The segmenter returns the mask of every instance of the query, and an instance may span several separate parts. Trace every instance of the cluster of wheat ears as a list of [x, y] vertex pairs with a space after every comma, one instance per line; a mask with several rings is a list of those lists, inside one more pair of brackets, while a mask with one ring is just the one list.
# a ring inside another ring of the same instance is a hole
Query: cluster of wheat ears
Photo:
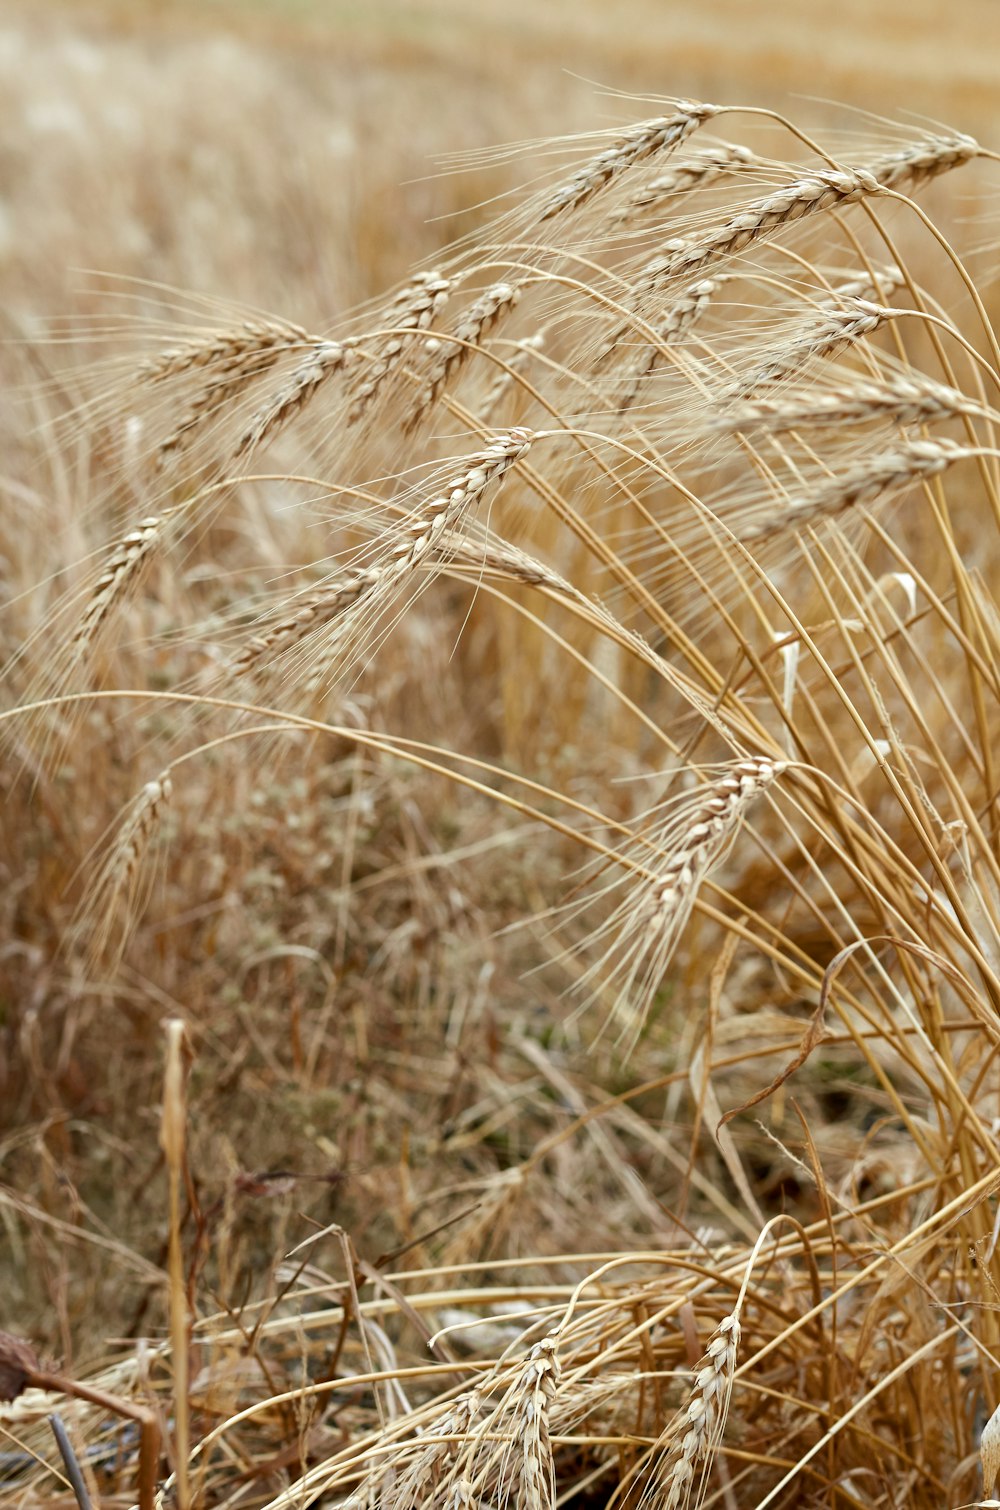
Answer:
[[[305, 1257], [285, 1259], [272, 1294], [234, 1319], [175, 1279], [173, 1339], [116, 1362], [97, 1383], [156, 1405], [171, 1452], [164, 1503], [371, 1507], [738, 1506], [954, 1506], [988, 1501], [998, 1460], [989, 1420], [1000, 1399], [1000, 603], [1000, 348], [988, 313], [989, 248], [956, 248], [956, 179], [990, 171], [991, 153], [955, 133], [862, 125], [823, 143], [772, 113], [671, 100], [632, 128], [533, 147], [538, 179], [438, 262], [327, 334], [266, 317], [192, 318], [116, 381], [105, 364], [71, 422], [113, 459], [115, 536], [46, 589], [42, 625], [10, 658], [7, 747], [37, 783], [83, 728], [141, 727], [135, 797], [89, 868], [64, 967], [106, 979], [130, 953], [162, 859], [165, 818], [184, 845], [183, 794], [202, 763], [279, 762], [284, 741], [417, 769], [551, 847], [534, 939], [583, 1039], [646, 1055], [682, 1044], [660, 1073], [693, 1155], [674, 1149], [666, 1117], [640, 1136], [628, 1093], [583, 1105], [536, 1043], [537, 1072], [605, 1152], [625, 1126], [653, 1158], [681, 1163], [689, 1217], [667, 1240], [592, 1254], [495, 1253], [480, 1262], [428, 1237], [420, 1265], [371, 1268], [345, 1244], [345, 1279]], [[449, 713], [437, 731], [382, 725], [366, 692], [388, 668], [425, 710], [443, 663], [424, 649], [436, 625], [465, 680], [462, 697], [495, 702], [492, 745], [456, 748]], [[478, 1189], [477, 1230], [501, 1224], [567, 1135], [559, 1132]], [[851, 1128], [785, 1110], [764, 1129], [769, 1100], [794, 1109], [822, 1058], [851, 1090]], [[794, 1214], [756, 1180], [748, 1150], [764, 1141], [778, 1148], [802, 1195]], [[250, 565], [236, 582], [202, 564], [235, 537]], [[81, 1404], [80, 1440], [99, 1441], [101, 1411]], [[301, 557], [274, 569], [292, 520]]]

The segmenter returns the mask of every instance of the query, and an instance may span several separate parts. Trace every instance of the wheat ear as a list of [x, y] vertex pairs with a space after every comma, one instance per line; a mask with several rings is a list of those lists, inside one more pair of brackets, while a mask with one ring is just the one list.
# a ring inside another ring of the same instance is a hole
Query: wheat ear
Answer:
[[863, 165], [833, 168], [817, 167], [767, 195], [757, 199], [724, 220], [722, 224], [699, 235], [667, 241], [661, 254], [649, 261], [640, 272], [635, 288], [636, 297], [648, 296], [673, 279], [691, 277], [715, 261], [730, 257], [795, 222], [890, 190], [901, 191], [969, 160], [981, 149], [970, 137], [929, 138]]
[[758, 425], [777, 431], [795, 428], [887, 421], [902, 426], [948, 420], [960, 415], [983, 414], [982, 405], [955, 389], [918, 375], [891, 377], [877, 382], [860, 380], [850, 385], [826, 390], [820, 393], [784, 394], [774, 399], [758, 399], [737, 404], [718, 419], [716, 427], [728, 430], [745, 430]]
[[378, 341], [370, 353], [370, 360], [363, 379], [354, 389], [347, 423], [356, 424], [368, 411], [386, 380], [396, 367], [407, 346], [408, 337], [400, 332], [420, 333], [432, 326], [450, 298], [453, 283], [436, 270], [419, 273], [396, 295], [387, 308], [383, 324], [394, 332]]
[[[702, 884], [732, 849], [749, 806], [787, 770], [787, 762], [766, 757], [749, 757], [725, 766], [712, 782], [665, 803], [666, 816], [646, 833], [631, 853], [623, 858], [631, 888], [593, 938], [606, 941], [603, 952], [577, 982], [577, 989], [592, 988], [594, 980], [616, 983], [619, 1008], [639, 1022], [644, 1020], [652, 995], [667, 967], [693, 909]], [[622, 884], [616, 880], [608, 890]]]
[[[446, 490], [412, 511], [400, 532], [400, 538], [368, 567], [352, 571], [319, 597], [314, 612], [304, 603], [307, 617], [301, 624], [305, 632], [315, 625], [339, 618], [339, 629], [332, 642], [313, 658], [306, 690], [314, 693], [329, 677], [331, 662], [355, 646], [366, 622], [379, 614], [414, 570], [431, 562], [470, 510], [475, 508], [489, 487], [500, 483], [515, 462], [527, 452], [535, 437], [533, 432], [520, 426], [498, 434], [487, 448], [467, 459], [473, 464], [446, 484]], [[299, 615], [292, 615], [282, 625], [272, 644], [285, 651], [293, 644]], [[259, 665], [260, 653], [251, 641], [242, 670]]]
[[[838, 308], [831, 308], [808, 322], [800, 333], [759, 361], [753, 370], [730, 390], [729, 397], [736, 398], [745, 397], [760, 387], [780, 381], [797, 373], [814, 360], [827, 357], [842, 349], [853, 345], [879, 328], [894, 312], [864, 295], [844, 293]], [[887, 298], [894, 286], [887, 274], [880, 297]]]
[[477, 410], [477, 416], [483, 424], [488, 424], [505, 395], [510, 391], [518, 375], [529, 366], [533, 357], [544, 350], [547, 332], [544, 326], [533, 335], [515, 342], [512, 352], [505, 357], [507, 370], [500, 372], [489, 388]]
[[276, 364], [281, 354], [280, 349], [276, 346], [269, 349], [251, 350], [227, 362], [224, 374], [212, 378], [192, 401], [180, 422], [166, 439], [157, 448], [155, 465], [158, 471], [164, 470], [180, 454], [187, 450], [200, 432], [237, 399], [246, 386]]
[[661, 1510], [688, 1510], [697, 1475], [703, 1482], [724, 1431], [742, 1328], [734, 1313], [723, 1319], [712, 1338], [697, 1371], [691, 1397], [685, 1410], [669, 1430], [674, 1439], [671, 1454], [672, 1460], [664, 1482], [651, 1501]]
[[354, 355], [352, 342], [319, 341], [313, 344], [302, 361], [297, 365], [277, 393], [253, 414], [235, 446], [234, 459], [242, 459], [275, 434], [307, 405], [330, 376], [342, 369]]
[[720, 112], [720, 107], [693, 101], [679, 101], [676, 113], [640, 123], [624, 134], [615, 144], [600, 152], [584, 164], [566, 180], [550, 191], [540, 205], [536, 218], [540, 223], [578, 208], [626, 170], [660, 153], [673, 150], [704, 122]]
[[455, 376], [467, 360], [471, 352], [481, 345], [483, 339], [519, 301], [521, 291], [516, 284], [501, 280], [490, 287], [464, 311], [450, 336], [442, 338], [442, 345], [414, 407], [404, 424], [407, 429], [412, 429], [436, 401], [445, 384]]
[[701, 883], [729, 850], [747, 808], [787, 767], [786, 762], [760, 757], [737, 762], [720, 777], [698, 801], [693, 821], [683, 834], [681, 845], [670, 854], [650, 887], [641, 912], [642, 925], [648, 941], [660, 953], [666, 939], [674, 940], [689, 915]]
[[979, 454], [975, 448], [962, 446], [949, 440], [914, 439], [893, 450], [867, 459], [839, 476], [819, 485], [811, 495], [793, 501], [778, 513], [759, 523], [745, 526], [738, 533], [744, 543], [754, 543], [828, 519], [848, 508], [875, 502], [891, 494], [898, 493], [945, 470], [956, 461]]
[[633, 404], [644, 381], [651, 376], [663, 362], [666, 348], [678, 343], [694, 325], [706, 308], [724, 279], [703, 279], [690, 286], [672, 305], [665, 319], [655, 327], [656, 344], [650, 344], [634, 363], [615, 394], [617, 408], [625, 411]]
[[117, 927], [119, 954], [127, 941], [143, 888], [143, 867], [150, 845], [173, 793], [172, 771], [168, 768], [146, 784], [131, 805], [119, 832], [75, 920], [73, 931], [77, 938], [82, 938], [85, 926], [92, 923], [86, 951], [94, 965], [108, 957], [110, 940]]
[[672, 198], [698, 188], [704, 188], [726, 174], [738, 171], [755, 163], [757, 159], [752, 150], [739, 144], [724, 143], [702, 148], [672, 162], [666, 171], [633, 193], [625, 204], [611, 214], [611, 219], [616, 223], [626, 223], [667, 198]]
[[143, 520], [114, 546], [89, 598], [71, 642], [70, 653], [74, 660], [79, 660], [90, 650], [115, 611], [135, 592], [144, 573], [161, 544], [166, 516], [151, 516]]
[[303, 328], [288, 322], [250, 319], [233, 328], [211, 330], [202, 336], [176, 345], [145, 360], [137, 370], [138, 380], [149, 383], [158, 383], [194, 370], [212, 367], [220, 376], [233, 364], [242, 364], [254, 355], [294, 348], [310, 342], [311, 338]]

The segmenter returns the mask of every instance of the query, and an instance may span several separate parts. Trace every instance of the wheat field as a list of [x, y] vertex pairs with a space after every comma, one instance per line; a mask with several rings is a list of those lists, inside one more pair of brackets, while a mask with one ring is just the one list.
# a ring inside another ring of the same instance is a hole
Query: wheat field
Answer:
[[967, 4], [949, 28], [936, 5], [843, 6], [827, 27], [803, 4], [746, 20], [743, 8], [397, 4], [11, 4], [0, 23], [0, 264], [3, 284], [0, 667], [0, 1498], [5, 1505], [500, 1510], [994, 1505], [1000, 1461], [1000, 567], [1000, 420], [992, 4]]

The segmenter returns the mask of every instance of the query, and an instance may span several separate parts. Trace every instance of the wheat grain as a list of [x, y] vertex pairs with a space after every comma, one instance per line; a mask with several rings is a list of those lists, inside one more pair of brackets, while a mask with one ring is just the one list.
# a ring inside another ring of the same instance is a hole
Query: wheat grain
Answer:
[[726, 854], [748, 807], [787, 768], [785, 762], [762, 757], [738, 762], [712, 785], [707, 796], [699, 797], [693, 821], [683, 834], [681, 845], [668, 856], [642, 903], [638, 920], [648, 942], [659, 954], [666, 940], [673, 940], [689, 914], [699, 887], [711, 870]]
[[[531, 447], [534, 432], [519, 426], [498, 434], [487, 448], [467, 459], [471, 464], [466, 471], [450, 480], [446, 490], [411, 512], [400, 531], [400, 537], [366, 568], [353, 570], [344, 581], [342, 606], [337, 606], [341, 584], [334, 583], [329, 595], [323, 593], [316, 612], [325, 624], [337, 619], [337, 633], [324, 645], [315, 648], [304, 690], [312, 696], [330, 680], [333, 662], [357, 649], [358, 638], [372, 620], [377, 618], [416, 567], [432, 565], [447, 539], [490, 487], [501, 482], [512, 465]], [[280, 637], [285, 649], [291, 645], [294, 631], [292, 624]], [[256, 652], [247, 666], [260, 662]], [[307, 618], [306, 630], [312, 626]]]
[[423, 505], [402, 531], [402, 539], [390, 549], [377, 585], [383, 588], [408, 572], [439, 544], [443, 536], [455, 528], [461, 518], [481, 500], [488, 487], [501, 481], [514, 463], [528, 451], [534, 439], [534, 433], [522, 426], [497, 435], [488, 447], [473, 456], [469, 468], [446, 484], [447, 492], [439, 494]]
[[352, 569], [329, 585], [293, 602], [292, 611], [283, 615], [248, 641], [231, 663], [231, 670], [237, 674], [246, 674], [260, 669], [263, 658], [280, 655], [309, 634], [338, 618], [355, 601], [377, 585], [377, 575], [363, 569]]
[[635, 290], [640, 297], [650, 295], [674, 279], [690, 276], [713, 262], [734, 256], [755, 242], [801, 220], [879, 193], [882, 187], [872, 171], [862, 168], [849, 169], [818, 168], [755, 201], [727, 219], [719, 227], [688, 238], [676, 238], [666, 244], [662, 253], [647, 263], [640, 273]]
[[416, 1454], [405, 1467], [394, 1470], [392, 1463], [378, 1467], [372, 1475], [370, 1501], [381, 1505], [384, 1510], [420, 1510], [440, 1499], [441, 1490], [447, 1487], [452, 1469], [480, 1413], [481, 1401], [479, 1392], [473, 1388], [459, 1397], [451, 1408], [429, 1423], [436, 1440], [422, 1447], [418, 1441]]
[[925, 181], [973, 160], [982, 151], [974, 137], [961, 133], [948, 133], [940, 136], [929, 135], [890, 153], [884, 154], [871, 164], [871, 170], [883, 187], [901, 191], [907, 187], [920, 185]]
[[164, 470], [179, 454], [188, 449], [198, 434], [217, 417], [224, 414], [249, 383], [273, 367], [281, 355], [279, 348], [275, 346], [268, 349], [252, 349], [226, 363], [225, 375], [212, 378], [190, 404], [183, 418], [167, 438], [157, 448], [155, 464], [157, 470]]

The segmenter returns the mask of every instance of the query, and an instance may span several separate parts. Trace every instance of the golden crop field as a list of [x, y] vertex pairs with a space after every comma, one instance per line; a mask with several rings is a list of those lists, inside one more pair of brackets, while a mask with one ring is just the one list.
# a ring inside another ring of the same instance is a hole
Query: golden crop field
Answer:
[[393, 1510], [970, 1507], [998, 1503], [1000, 1404], [1000, 344], [997, 333], [1000, 14], [992, 0], [780, 6], [543, 0], [5, 0], [0, 12], [0, 1497], [3, 1506]]

